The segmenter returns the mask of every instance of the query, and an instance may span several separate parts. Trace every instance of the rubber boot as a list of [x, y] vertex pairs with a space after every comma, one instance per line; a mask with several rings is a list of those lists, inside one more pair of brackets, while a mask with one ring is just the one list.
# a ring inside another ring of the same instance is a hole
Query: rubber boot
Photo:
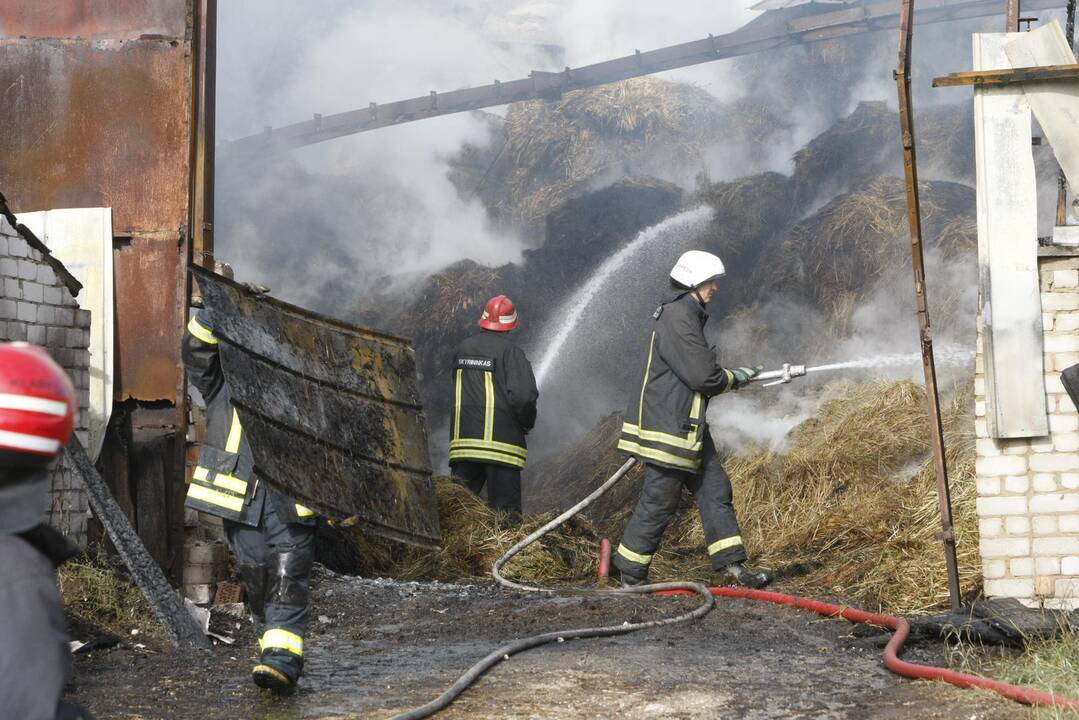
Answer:
[[608, 578], [612, 583], [617, 584], [624, 588], [629, 587], [634, 587], [649, 584], [649, 580], [647, 576], [642, 577], [631, 575], [622, 571], [616, 564], [612, 562], [609, 568]]
[[734, 563], [727, 566], [720, 571], [717, 578], [718, 584], [729, 585], [737, 585], [753, 589], [760, 589], [771, 583], [774, 578], [773, 574], [770, 570], [749, 568], [740, 563]]
[[276, 695], [292, 695], [295, 691], [302, 667], [302, 662], [288, 653], [275, 650], [268, 650], [261, 655], [260, 662], [252, 670], [252, 680], [259, 687], [270, 690]]

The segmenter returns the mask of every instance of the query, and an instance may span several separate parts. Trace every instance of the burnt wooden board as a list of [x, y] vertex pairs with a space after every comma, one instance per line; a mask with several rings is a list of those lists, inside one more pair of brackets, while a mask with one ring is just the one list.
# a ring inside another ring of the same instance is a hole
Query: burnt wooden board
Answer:
[[269, 297], [248, 292], [243, 286], [199, 268], [191, 267], [213, 321], [227, 383], [253, 451], [257, 476], [276, 488], [334, 520], [356, 523], [368, 531], [411, 544], [434, 546], [441, 540], [423, 408], [420, 403], [414, 350], [406, 339], [336, 321]]

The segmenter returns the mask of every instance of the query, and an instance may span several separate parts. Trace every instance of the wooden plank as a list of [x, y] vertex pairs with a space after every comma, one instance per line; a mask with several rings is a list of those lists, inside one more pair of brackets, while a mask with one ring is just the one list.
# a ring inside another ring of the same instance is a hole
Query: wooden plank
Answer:
[[67, 445], [64, 460], [80, 475], [87, 489], [89, 502], [96, 518], [101, 522], [136, 583], [142, 591], [155, 615], [162, 624], [169, 638], [175, 646], [186, 646], [209, 649], [210, 643], [165, 578], [157, 564], [152, 559], [125, 515], [116, 503], [110, 491], [87, 456], [77, 437], [73, 436]]
[[[1022, 88], [1018, 86], [975, 87], [975, 125], [980, 295], [986, 374], [986, 408], [989, 436], [997, 438], [1039, 437], [1048, 434], [1043, 372], [1043, 343], [1037, 249], [1037, 206], [1035, 172], [1031, 144], [1031, 113]], [[973, 35], [975, 71], [994, 70], [1010, 67], [1003, 45], [1017, 34], [997, 33]]]
[[[292, 149], [347, 135], [448, 114], [534, 99], [550, 99], [568, 91], [610, 83], [683, 67], [856, 33], [867, 33], [898, 27], [899, 8], [895, 0], [879, 0], [851, 8], [824, 12], [762, 27], [753, 24], [733, 32], [670, 46], [554, 73], [535, 71], [527, 78], [438, 94], [438, 106], [432, 107], [428, 96], [377, 105], [377, 117], [368, 109], [349, 111], [273, 129], [222, 144], [220, 157], [236, 157], [246, 153], [263, 153], [269, 148]], [[915, 24], [946, 22], [1001, 14], [1000, 0], [923, 0], [914, 16]], [[1033, 10], [1063, 6], [1063, 0], [1026, 0], [1026, 10]], [[402, 111], [414, 107], [413, 102], [419, 102], [420, 111]]]
[[[1056, 81], [1023, 86], [1026, 98], [1046, 137], [1073, 191], [1079, 189], [1079, 102], [1079, 84], [1067, 81]], [[1075, 57], [1059, 24], [1053, 21], [1030, 32], [1020, 34], [1004, 46], [1005, 53], [1012, 65], [1051, 66], [1076, 63]]]
[[1079, 79], [1079, 64], [1059, 64], [1061, 65], [1023, 67], [986, 71], [977, 71], [959, 72], [936, 78], [932, 82], [932, 87], [948, 87], [968, 85], [1003, 85], [1019, 83], [1030, 83]]

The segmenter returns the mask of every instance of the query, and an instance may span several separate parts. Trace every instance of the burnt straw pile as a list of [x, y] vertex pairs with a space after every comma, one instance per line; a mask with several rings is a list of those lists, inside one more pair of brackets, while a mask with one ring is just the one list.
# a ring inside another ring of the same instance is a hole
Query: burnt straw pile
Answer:
[[[947, 602], [946, 568], [938, 539], [939, 519], [923, 390], [909, 381], [873, 381], [860, 384], [837, 384], [826, 387], [818, 415], [795, 428], [786, 451], [748, 448], [724, 460], [732, 480], [745, 541], [753, 562], [778, 569], [782, 589], [810, 595], [838, 597], [870, 609], [899, 613], [922, 612]], [[337, 542], [352, 544], [364, 574], [416, 580], [467, 581], [488, 578], [492, 563], [512, 545], [553, 517], [554, 510], [528, 516], [520, 527], [511, 524], [450, 478], [440, 478], [437, 485], [444, 537], [440, 552], [407, 548], [351, 531], [335, 531]], [[639, 493], [641, 473], [638, 468], [595, 506], [529, 549], [510, 566], [509, 575], [536, 583], [570, 584], [594, 581], [600, 537], [617, 541]], [[977, 593], [980, 581], [975, 500], [972, 404], [969, 390], [961, 390], [943, 411], [963, 590], [968, 597]], [[626, 459], [614, 447], [621, 418], [612, 414], [562, 460], [538, 468], [547, 507], [566, 507], [595, 489]], [[702, 528], [692, 499], [686, 494], [653, 565], [654, 580], [711, 579]]]

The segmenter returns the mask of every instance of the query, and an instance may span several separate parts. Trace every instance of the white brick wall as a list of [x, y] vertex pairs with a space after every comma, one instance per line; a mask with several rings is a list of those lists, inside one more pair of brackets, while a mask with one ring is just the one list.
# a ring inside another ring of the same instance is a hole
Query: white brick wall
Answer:
[[[86, 426], [89, 402], [89, 342], [90, 312], [82, 309], [39, 251], [30, 246], [0, 215], [0, 341], [24, 340], [45, 347], [53, 357], [70, 375], [78, 395], [79, 411], [76, 432], [84, 444], [87, 439]], [[48, 521], [83, 547], [86, 542], [86, 526], [89, 515], [87, 492], [72, 470], [62, 460], [51, 469], [52, 492]]]
[[1001, 441], [989, 438], [985, 421], [984, 370], [979, 322], [979, 352], [976, 364], [975, 393], [978, 511], [986, 595], [1014, 597], [1028, 604], [1056, 608], [1079, 608], [1079, 414], [1060, 382], [1059, 372], [1079, 362], [1079, 257], [1073, 258], [1044, 258], [1040, 261], [1046, 373], [1044, 387], [1049, 415], [1050, 437]]

